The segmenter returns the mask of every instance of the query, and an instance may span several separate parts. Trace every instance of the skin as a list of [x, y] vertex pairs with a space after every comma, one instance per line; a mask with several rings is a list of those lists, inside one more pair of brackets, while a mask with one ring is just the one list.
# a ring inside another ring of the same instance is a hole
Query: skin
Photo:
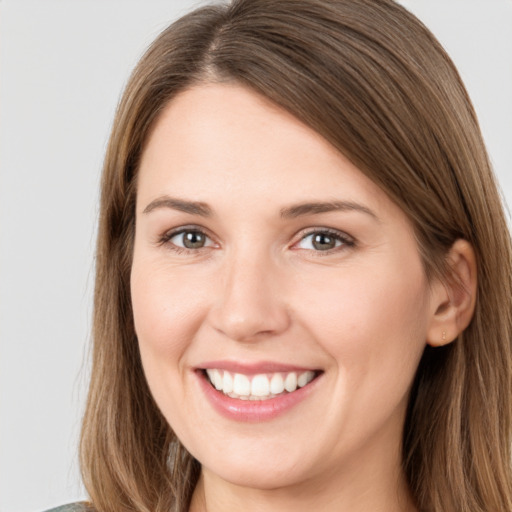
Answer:
[[[320, 136], [287, 113], [247, 89], [235, 84], [204, 84], [180, 93], [164, 110], [148, 140], [142, 158], [138, 180], [136, 228], [131, 284], [135, 325], [145, 374], [156, 402], [181, 441], [202, 465], [202, 473], [191, 504], [191, 511], [263, 510], [404, 511], [415, 511], [401, 469], [400, 446], [407, 399], [414, 374], [426, 343], [447, 344], [467, 322], [459, 304], [470, 310], [472, 301], [456, 297], [441, 283], [427, 283], [411, 225], [401, 210], [371, 181]], [[198, 383], [196, 369], [212, 359], [245, 362], [272, 361], [322, 370], [312, 392], [303, 401], [270, 421], [246, 423], [223, 417], [211, 406]], [[282, 211], [300, 203], [344, 201], [363, 207], [282, 217]], [[206, 232], [204, 247], [184, 250], [182, 236], [168, 234], [181, 226]], [[324, 232], [328, 228], [341, 236], [333, 250], [319, 250], [312, 244], [311, 231]], [[474, 276], [470, 249], [462, 243], [451, 257], [463, 275]], [[169, 197], [208, 204], [210, 215], [182, 211], [163, 199]]]

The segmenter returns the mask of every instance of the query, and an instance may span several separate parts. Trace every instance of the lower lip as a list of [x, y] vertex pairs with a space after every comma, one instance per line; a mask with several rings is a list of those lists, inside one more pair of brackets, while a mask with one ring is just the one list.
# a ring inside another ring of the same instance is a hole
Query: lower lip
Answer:
[[203, 371], [195, 371], [199, 378], [200, 384], [207, 398], [215, 410], [228, 419], [244, 422], [259, 422], [271, 420], [288, 411], [308, 397], [316, 387], [317, 383], [320, 379], [321, 375], [317, 376], [313, 381], [291, 393], [286, 393], [277, 397], [265, 400], [244, 400], [232, 398], [217, 390], [213, 387], [205, 375]]

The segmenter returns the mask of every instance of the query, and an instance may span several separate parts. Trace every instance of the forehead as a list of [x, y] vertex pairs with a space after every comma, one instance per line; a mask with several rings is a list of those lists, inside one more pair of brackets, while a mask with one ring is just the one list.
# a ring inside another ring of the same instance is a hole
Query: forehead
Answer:
[[301, 200], [357, 200], [370, 203], [377, 208], [388, 207], [390, 201], [381, 189], [358, 170], [348, 159], [316, 132], [287, 112], [249, 89], [233, 84], [208, 84], [193, 87], [177, 95], [165, 108], [151, 133], [142, 156], [138, 182], [138, 202], [146, 203], [163, 194], [186, 197], [193, 200], [222, 203], [238, 201], [246, 206], [263, 201], [270, 205], [274, 202], [284, 204]]

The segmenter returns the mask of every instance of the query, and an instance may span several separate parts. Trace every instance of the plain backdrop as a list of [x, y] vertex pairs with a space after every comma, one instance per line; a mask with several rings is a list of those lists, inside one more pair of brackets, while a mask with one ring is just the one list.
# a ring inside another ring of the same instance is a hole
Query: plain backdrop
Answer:
[[[85, 398], [88, 373], [88, 348], [94, 268], [93, 253], [100, 169], [114, 110], [131, 68], [154, 37], [173, 19], [202, 3], [185, 0], [0, 0], [0, 399], [0, 512], [34, 512], [86, 497], [80, 482], [76, 452], [80, 418]], [[403, 0], [435, 33], [452, 56], [465, 81], [481, 121], [483, 132], [506, 198], [512, 203], [512, 0]]]

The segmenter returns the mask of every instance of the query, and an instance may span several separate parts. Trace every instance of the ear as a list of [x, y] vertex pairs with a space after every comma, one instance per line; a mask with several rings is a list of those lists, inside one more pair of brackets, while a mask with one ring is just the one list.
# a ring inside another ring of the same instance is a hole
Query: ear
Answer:
[[444, 280], [433, 283], [431, 296], [432, 312], [431, 322], [427, 334], [427, 344], [434, 347], [446, 345], [456, 339], [459, 334], [468, 326], [473, 316], [476, 301], [477, 287], [477, 269], [475, 253], [470, 243], [465, 240], [459, 239], [453, 245], [447, 255], [447, 260], [451, 274]]

